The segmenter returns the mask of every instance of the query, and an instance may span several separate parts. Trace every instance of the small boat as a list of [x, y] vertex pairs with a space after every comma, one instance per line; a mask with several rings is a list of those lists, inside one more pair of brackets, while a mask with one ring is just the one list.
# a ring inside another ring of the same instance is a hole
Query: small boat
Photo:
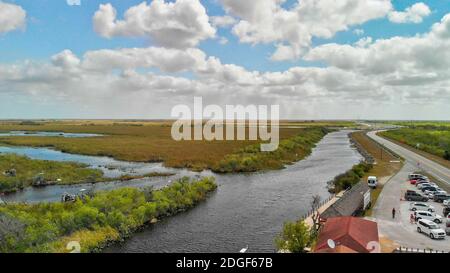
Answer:
[[246, 248], [241, 249], [240, 252], [241, 253], [246, 253], [248, 251], [249, 247], [247, 244]]

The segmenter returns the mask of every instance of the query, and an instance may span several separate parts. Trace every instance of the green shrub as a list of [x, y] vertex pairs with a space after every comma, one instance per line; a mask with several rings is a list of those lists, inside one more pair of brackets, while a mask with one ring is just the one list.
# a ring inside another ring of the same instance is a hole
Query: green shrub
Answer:
[[[0, 206], [0, 231], [6, 231], [5, 235], [0, 232], [0, 238], [8, 238], [7, 242], [0, 242], [0, 252], [57, 252], [63, 250], [61, 242], [66, 241], [68, 237], [79, 237], [80, 241], [94, 240], [96, 244], [90, 243], [88, 247], [83, 247], [84, 251], [96, 251], [112, 238], [118, 239], [116, 235], [125, 236], [152, 220], [152, 219], [170, 215], [190, 208], [207, 197], [207, 193], [215, 190], [217, 186], [213, 178], [206, 178], [196, 181], [192, 181], [188, 178], [183, 178], [167, 187], [149, 193], [149, 188], [143, 191], [132, 188], [123, 188], [112, 191], [95, 193], [92, 198], [87, 198], [83, 201], [79, 200], [75, 203], [21, 204], [11, 204]], [[24, 231], [17, 235], [9, 226], [25, 226]], [[12, 224], [8, 221], [1, 219], [14, 219]]]

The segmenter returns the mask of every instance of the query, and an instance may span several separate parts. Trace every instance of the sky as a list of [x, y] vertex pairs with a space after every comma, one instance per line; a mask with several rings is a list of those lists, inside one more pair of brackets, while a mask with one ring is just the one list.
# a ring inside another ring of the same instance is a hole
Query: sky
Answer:
[[104, 1], [92, 0], [0, 0], [0, 119], [21, 118], [103, 118], [165, 119], [171, 117], [171, 109], [178, 104], [192, 105], [194, 97], [203, 97], [204, 104], [230, 105], [280, 105], [282, 119], [383, 119], [446, 120], [450, 119], [450, 0], [417, 1], [413, 0], [258, 0], [252, 1], [230, 0], [175, 0], [131, 1], [117, 0]]

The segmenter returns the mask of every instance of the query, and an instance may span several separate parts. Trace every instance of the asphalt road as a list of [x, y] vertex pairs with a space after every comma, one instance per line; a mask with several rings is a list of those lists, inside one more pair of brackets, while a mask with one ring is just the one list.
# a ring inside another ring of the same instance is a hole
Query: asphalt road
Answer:
[[368, 136], [386, 147], [402, 157], [410, 164], [416, 167], [417, 170], [423, 170], [438, 179], [445, 183], [450, 184], [450, 169], [447, 168], [435, 162], [428, 159], [409, 150], [376, 135], [376, 132], [369, 132]]
[[[422, 234], [419, 234], [416, 230], [416, 225], [410, 223], [410, 215], [409, 206], [410, 202], [402, 201], [402, 196], [407, 189], [414, 189], [416, 188], [408, 183], [408, 174], [422, 169], [430, 174], [446, 183], [450, 183], [450, 170], [440, 165], [398, 145], [380, 137], [376, 136], [376, 132], [370, 132], [368, 136], [404, 158], [406, 162], [403, 168], [385, 185], [383, 190], [374, 209], [373, 217], [378, 223], [380, 235], [387, 237], [403, 247], [425, 249], [430, 249], [442, 251], [450, 251], [450, 236], [443, 240], [433, 240]], [[442, 215], [442, 205], [434, 202], [428, 202], [435, 207], [438, 214]], [[392, 219], [392, 209], [395, 208], [397, 212], [396, 218]], [[440, 224], [443, 229], [445, 224]]]

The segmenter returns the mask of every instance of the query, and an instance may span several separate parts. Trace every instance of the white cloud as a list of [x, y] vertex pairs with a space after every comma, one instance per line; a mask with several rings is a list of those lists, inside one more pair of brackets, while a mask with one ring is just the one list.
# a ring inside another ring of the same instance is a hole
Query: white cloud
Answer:
[[372, 37], [364, 37], [366, 38], [362, 38], [355, 43], [355, 46], [360, 47], [364, 47], [362, 48], [366, 47], [372, 43], [373, 41]]
[[402, 12], [396, 11], [392, 11], [389, 15], [388, 17], [391, 22], [398, 23], [421, 23], [423, 20], [423, 18], [428, 16], [432, 13], [430, 9], [427, 5], [422, 2], [414, 4], [410, 7], [406, 8], [406, 10]]
[[19, 29], [24, 28], [26, 23], [26, 11], [20, 6], [13, 4], [7, 3], [0, 1], [0, 34], [5, 33]]
[[[332, 44], [323, 45], [313, 49], [305, 56], [306, 60], [323, 61], [334, 67], [350, 71], [358, 72], [362, 75], [378, 77], [383, 84], [394, 86], [399, 85], [410, 85], [414, 86], [434, 84], [438, 84], [443, 81], [448, 83], [450, 76], [450, 72], [448, 68], [450, 65], [450, 13], [444, 17], [440, 23], [436, 23], [432, 28], [429, 33], [412, 37], [395, 37], [388, 39], [381, 39], [371, 43], [367, 43], [364, 47], [360, 46], [356, 46]], [[434, 88], [428, 88], [429, 91]]]
[[212, 16], [211, 19], [212, 24], [214, 27], [223, 28], [229, 27], [237, 23], [237, 21], [234, 17], [228, 16]]
[[130, 37], [148, 37], [158, 45], [161, 46], [175, 48], [183, 48], [194, 47], [201, 41], [215, 36], [216, 30], [209, 22], [209, 18], [204, 7], [199, 0], [178, 0], [174, 3], [161, 0], [154, 0], [149, 5], [145, 2], [130, 8], [126, 11], [123, 20], [117, 20], [117, 12], [111, 4], [101, 4], [99, 9], [95, 14], [93, 18], [94, 27], [95, 31], [104, 37], [110, 38], [119, 36]]
[[365, 1], [355, 0], [343, 0], [339, 1], [329, 0], [305, 0], [297, 2], [292, 8], [286, 9], [282, 7], [284, 0], [268, 0], [252, 1], [230, 0], [221, 0], [226, 11], [230, 14], [239, 17], [240, 21], [233, 27], [233, 33], [239, 38], [241, 42], [254, 44], [263, 43], [277, 43], [277, 49], [271, 59], [279, 61], [297, 59], [310, 48], [313, 37], [332, 38], [337, 32], [346, 30], [352, 26], [360, 25], [368, 21], [386, 16], [393, 8], [390, 0], [369, 0]]
[[360, 36], [364, 34], [366, 32], [362, 29], [357, 28], [357, 29], [354, 30], [353, 33], [358, 36]]

